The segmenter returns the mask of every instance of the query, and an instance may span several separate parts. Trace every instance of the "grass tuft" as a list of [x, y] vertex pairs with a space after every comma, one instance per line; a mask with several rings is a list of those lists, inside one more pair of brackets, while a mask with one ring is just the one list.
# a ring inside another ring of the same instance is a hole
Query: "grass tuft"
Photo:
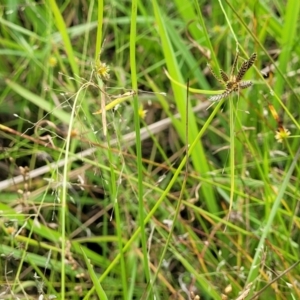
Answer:
[[[0, 299], [7, 299], [215, 299], [300, 299], [299, 278], [299, 188], [300, 178], [298, 141], [300, 129], [298, 113], [299, 60], [300, 50], [297, 35], [299, 24], [299, 1], [243, 1], [239, 0], [199, 1], [77, 1], [20, 2], [5, 0], [0, 3], [0, 86]], [[229, 73], [233, 64], [239, 73]]]

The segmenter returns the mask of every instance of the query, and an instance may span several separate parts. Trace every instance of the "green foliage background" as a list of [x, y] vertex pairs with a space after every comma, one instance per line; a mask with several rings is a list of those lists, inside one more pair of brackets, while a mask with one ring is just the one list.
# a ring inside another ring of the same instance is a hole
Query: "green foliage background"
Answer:
[[[21, 1], [3, 0], [0, 5], [0, 139], [1, 143], [0, 162], [1, 173], [0, 192], [0, 293], [2, 299], [35, 299], [39, 297], [63, 299], [191, 299], [191, 293], [205, 299], [299, 299], [299, 171], [299, 54], [299, 1], [213, 0], [133, 1]], [[208, 109], [210, 95], [221, 93], [224, 88], [211, 76], [207, 62], [217, 74], [220, 68], [229, 73], [237, 50], [240, 54], [238, 66], [254, 52], [258, 54], [255, 64], [246, 74], [245, 80], [252, 80], [253, 86], [215, 104]], [[289, 130], [291, 136], [283, 136], [280, 144], [275, 138], [276, 129], [282, 134]], [[102, 113], [107, 103], [113, 103], [114, 108]], [[146, 118], [141, 118], [141, 110], [147, 110]], [[274, 119], [269, 107], [280, 116]]]

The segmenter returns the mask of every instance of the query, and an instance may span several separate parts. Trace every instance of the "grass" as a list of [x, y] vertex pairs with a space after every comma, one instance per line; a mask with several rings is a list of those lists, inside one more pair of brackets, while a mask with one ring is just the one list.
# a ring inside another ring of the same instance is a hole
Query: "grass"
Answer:
[[[299, 299], [299, 176], [299, 151], [298, 78], [300, 48], [297, 41], [300, 4], [296, 1], [210, 1], [112, 1], [64, 2], [55, 1], [18, 3], [7, 0], [0, 4], [0, 53], [2, 60], [0, 67], [0, 139], [2, 147], [0, 154], [0, 299], [257, 299]], [[229, 72], [237, 49], [240, 53], [239, 67], [253, 52], [257, 52], [257, 60], [244, 77], [253, 82], [253, 86], [210, 106], [209, 96], [223, 92], [222, 88], [209, 72], [207, 62], [217, 74], [220, 68]]]

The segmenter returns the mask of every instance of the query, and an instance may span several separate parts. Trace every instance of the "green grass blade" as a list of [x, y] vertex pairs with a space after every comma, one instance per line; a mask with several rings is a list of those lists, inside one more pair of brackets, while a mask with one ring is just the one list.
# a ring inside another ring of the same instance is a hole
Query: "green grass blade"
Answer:
[[69, 123], [71, 118], [69, 114], [63, 111], [63, 110], [52, 105], [47, 101], [39, 96], [24, 88], [17, 83], [9, 80], [6, 80], [7, 85], [14, 91], [32, 103], [36, 105], [45, 111], [49, 113], [50, 113], [61, 121], [64, 122]]
[[[169, 73], [172, 78], [180, 83], [183, 82], [183, 77], [181, 73], [175, 56], [174, 51], [169, 38], [165, 20], [166, 18], [162, 16], [161, 12], [156, 0], [152, 0], [156, 18], [164, 55]], [[187, 123], [188, 124], [189, 132], [189, 143], [192, 143], [196, 138], [198, 130], [194, 114], [190, 113], [188, 120], [186, 120], [185, 113], [185, 101], [182, 100], [186, 98], [186, 95], [184, 89], [172, 83], [172, 87], [176, 104], [182, 119], [181, 126], [176, 128], [183, 142], [185, 141], [184, 133], [185, 133], [184, 129]], [[196, 145], [195, 152], [190, 155], [194, 166], [197, 171], [205, 174], [209, 172], [209, 168], [207, 161], [201, 142], [199, 141]], [[203, 189], [204, 199], [210, 211], [218, 212], [218, 208], [212, 188], [209, 186], [204, 186]], [[190, 103], [188, 103], [188, 109], [191, 113], [192, 109]]]
[[93, 284], [94, 287], [98, 297], [102, 300], [108, 300], [107, 296], [104, 290], [99, 282], [96, 274], [86, 254], [82, 248], [81, 247], [81, 251], [85, 262], [88, 268], [89, 274], [92, 280]]
[[74, 75], [79, 75], [79, 69], [75, 59], [73, 48], [71, 43], [63, 17], [55, 0], [48, 0], [48, 3], [51, 9], [55, 19], [55, 23], [62, 37], [68, 57], [72, 70]]
[[[297, 41], [298, 37], [299, 21], [300, 1], [296, 0], [288, 0], [286, 7], [286, 13], [284, 19], [284, 24], [282, 29], [282, 33], [280, 41], [281, 41], [281, 52], [279, 58], [279, 64], [278, 68], [280, 69], [282, 73], [286, 75], [288, 70], [288, 66], [291, 62], [292, 58], [292, 49], [296, 46], [295, 42]], [[285, 77], [278, 76], [275, 88], [275, 93], [280, 96], [283, 92], [284, 86], [288, 79]]]
[[299, 148], [291, 164], [279, 190], [276, 199], [275, 199], [269, 216], [263, 230], [262, 235], [256, 248], [256, 252], [251, 265], [250, 271], [248, 275], [247, 282], [248, 283], [254, 282], [258, 275], [260, 267], [261, 258], [265, 244], [266, 239], [271, 230], [272, 225], [279, 208], [285, 192], [286, 192], [288, 184], [295, 169], [299, 159], [300, 155], [300, 150]]

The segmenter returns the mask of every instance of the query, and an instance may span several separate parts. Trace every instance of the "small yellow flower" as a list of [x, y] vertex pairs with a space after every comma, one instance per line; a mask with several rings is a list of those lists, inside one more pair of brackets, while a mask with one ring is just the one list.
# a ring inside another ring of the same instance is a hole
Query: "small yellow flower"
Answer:
[[16, 228], [12, 227], [14, 226], [10, 226], [6, 228], [6, 230], [7, 234], [12, 235], [14, 235], [16, 232]]
[[147, 113], [147, 110], [143, 110], [143, 106], [140, 106], [139, 111], [138, 112], [141, 119], [144, 119]]
[[287, 129], [282, 126], [282, 127], [279, 128], [276, 132], [275, 139], [279, 142], [277, 143], [282, 143], [283, 141], [284, 140], [288, 138], [289, 135], [290, 137], [291, 132]]
[[110, 69], [110, 68], [106, 63], [102, 63], [99, 59], [99, 61], [97, 61], [95, 68], [95, 70], [98, 75], [99, 76], [103, 79], [108, 80], [110, 77], [110, 73], [109, 75]]
[[50, 67], [55, 67], [57, 65], [57, 61], [56, 57], [52, 56], [50, 56], [48, 60], [48, 65], [49, 63]]

